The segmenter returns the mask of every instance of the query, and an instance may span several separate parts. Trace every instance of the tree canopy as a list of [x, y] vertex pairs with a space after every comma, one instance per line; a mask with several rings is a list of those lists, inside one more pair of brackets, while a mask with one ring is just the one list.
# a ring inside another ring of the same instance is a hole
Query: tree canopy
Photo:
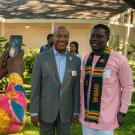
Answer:
[[135, 0], [122, 0], [125, 2], [132, 8], [135, 9]]

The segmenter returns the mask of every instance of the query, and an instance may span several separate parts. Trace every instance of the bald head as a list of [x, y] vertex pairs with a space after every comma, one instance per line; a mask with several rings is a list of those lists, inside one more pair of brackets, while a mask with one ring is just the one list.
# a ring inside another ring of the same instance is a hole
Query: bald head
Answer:
[[54, 34], [57, 34], [58, 31], [67, 31], [68, 34], [70, 34], [69, 30], [64, 26], [59, 26], [54, 29]]

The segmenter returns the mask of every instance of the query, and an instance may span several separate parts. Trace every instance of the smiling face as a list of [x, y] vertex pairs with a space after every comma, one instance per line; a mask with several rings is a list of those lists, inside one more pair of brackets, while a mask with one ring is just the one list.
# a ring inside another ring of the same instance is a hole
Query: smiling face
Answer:
[[64, 53], [66, 50], [69, 40], [69, 31], [65, 28], [67, 27], [61, 26], [57, 28], [56, 29], [54, 33], [53, 39], [54, 43], [54, 47], [56, 50], [57, 51], [60, 53]]
[[104, 29], [100, 28], [96, 28], [91, 31], [90, 44], [91, 48], [95, 54], [100, 54], [105, 50], [107, 46], [108, 36], [105, 31]]

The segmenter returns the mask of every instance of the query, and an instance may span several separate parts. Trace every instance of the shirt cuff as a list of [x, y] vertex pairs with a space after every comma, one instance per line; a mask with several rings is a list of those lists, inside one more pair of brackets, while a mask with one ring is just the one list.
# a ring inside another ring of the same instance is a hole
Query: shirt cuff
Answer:
[[38, 113], [32, 113], [31, 116], [38, 116]]
[[75, 113], [72, 115], [79, 115], [79, 113]]
[[120, 112], [125, 113], [127, 113], [129, 106], [124, 104], [122, 104], [120, 108]]

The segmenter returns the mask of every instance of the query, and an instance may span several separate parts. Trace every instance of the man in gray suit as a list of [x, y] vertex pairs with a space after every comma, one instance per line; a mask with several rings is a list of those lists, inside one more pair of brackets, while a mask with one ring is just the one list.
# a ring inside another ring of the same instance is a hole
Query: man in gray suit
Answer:
[[53, 48], [49, 50], [44, 53], [39, 54], [36, 59], [35, 62], [33, 70], [31, 88], [31, 107], [30, 105], [31, 113], [31, 119], [32, 123], [36, 126], [40, 125], [40, 135], [55, 135], [55, 130], [57, 135], [70, 135], [70, 130], [69, 128], [71, 123], [73, 123], [77, 122], [78, 118], [78, 114], [80, 113], [80, 67], [81, 63], [80, 59], [69, 52], [66, 50], [68, 44], [70, 32], [63, 26], [60, 26], [55, 29], [54, 34], [53, 40], [54, 40]]

